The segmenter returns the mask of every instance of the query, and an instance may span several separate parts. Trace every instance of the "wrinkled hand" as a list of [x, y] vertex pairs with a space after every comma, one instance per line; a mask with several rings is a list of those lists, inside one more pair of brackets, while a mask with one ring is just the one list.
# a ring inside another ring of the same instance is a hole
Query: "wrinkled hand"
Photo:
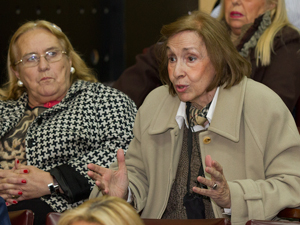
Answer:
[[118, 149], [117, 154], [117, 160], [119, 168], [117, 171], [116, 171], [106, 168], [93, 164], [88, 164], [88, 169], [92, 170], [87, 172], [90, 177], [97, 182], [95, 182], [98, 187], [102, 192], [102, 194], [107, 195], [119, 197], [127, 200], [127, 192], [129, 183], [128, 179], [127, 170], [126, 166], [125, 161], [124, 151], [122, 149]]
[[49, 173], [39, 169], [33, 166], [28, 166], [20, 165], [16, 159], [15, 166], [12, 170], [0, 170], [0, 196], [4, 198], [8, 205], [13, 204], [17, 204], [19, 201], [31, 199], [40, 197], [44, 195], [51, 194], [48, 188], [48, 184], [52, 182], [52, 177]]
[[[206, 169], [205, 167], [205, 172], [206, 172], [211, 175], [211, 180], [200, 176], [197, 178], [198, 182], [204, 184], [208, 187], [210, 187], [209, 189], [205, 189], [197, 187], [193, 187], [193, 191], [196, 193], [207, 196], [214, 200], [217, 205], [223, 208], [231, 208], [230, 190], [227, 182], [223, 173], [223, 169], [221, 165], [216, 161], [212, 160], [210, 155], [207, 155], [205, 159]], [[211, 188], [215, 185], [213, 184], [217, 184], [217, 188], [215, 190]]]

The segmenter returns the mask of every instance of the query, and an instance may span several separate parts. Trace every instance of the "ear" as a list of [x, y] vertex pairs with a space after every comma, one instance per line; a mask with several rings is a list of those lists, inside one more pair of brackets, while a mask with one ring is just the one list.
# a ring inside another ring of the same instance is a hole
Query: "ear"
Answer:
[[13, 69], [13, 68], [14, 67], [10, 66], [11, 71], [13, 72], [18, 79], [20, 79], [20, 76], [18, 71]]

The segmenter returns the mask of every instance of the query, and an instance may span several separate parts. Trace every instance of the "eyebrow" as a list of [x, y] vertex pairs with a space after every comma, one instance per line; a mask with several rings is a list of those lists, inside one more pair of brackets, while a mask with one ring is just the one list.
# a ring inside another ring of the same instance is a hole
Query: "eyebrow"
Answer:
[[[54, 47], [50, 47], [46, 49], [45, 49], [44, 53], [45, 52], [55, 49], [59, 49], [60, 48], [56, 47], [52, 46]], [[23, 55], [23, 57], [27, 55], [35, 54], [39, 54], [36, 52], [29, 52], [31, 53], [27, 53]]]
[[[197, 50], [195, 47], [190, 47], [186, 48], [183, 48], [183, 52], [184, 51], [195, 50], [193, 49]], [[168, 45], [167, 47], [167, 51], [170, 50], [168, 51], [172, 51], [170, 47]]]

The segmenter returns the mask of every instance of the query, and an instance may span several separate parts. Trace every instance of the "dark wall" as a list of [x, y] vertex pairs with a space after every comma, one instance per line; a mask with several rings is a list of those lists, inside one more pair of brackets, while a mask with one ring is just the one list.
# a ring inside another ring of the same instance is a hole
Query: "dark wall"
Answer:
[[[173, 21], [180, 16], [185, 15], [190, 11], [198, 9], [198, 0], [100, 0], [23, 0], [8, 0], [1, 1], [0, 26], [1, 33], [0, 38], [0, 84], [3, 84], [6, 72], [6, 58], [8, 47], [10, 37], [22, 23], [29, 20], [44, 19], [52, 22], [58, 25], [69, 38], [73, 46], [82, 56], [88, 65], [96, 70], [99, 80], [103, 82], [109, 82], [117, 79], [125, 68], [134, 64], [136, 54], [141, 53], [143, 49], [157, 42], [162, 25], [169, 23]], [[95, 57], [94, 52], [98, 52], [99, 58]]]
[[[53, 0], [49, 1], [45, 0], [14, 0], [10, 1], [1, 1], [0, 26], [1, 33], [0, 38], [0, 83], [4, 83], [7, 50], [8, 50], [9, 39], [20, 25], [26, 21], [30, 20], [43, 19], [50, 21], [58, 25], [69, 38], [74, 48], [81, 54], [88, 65], [96, 70], [100, 81], [107, 81], [116, 79], [123, 70], [125, 66], [124, 55], [124, 9], [123, 0], [68, 0]], [[98, 61], [95, 52], [100, 56]]]
[[179, 17], [185, 15], [190, 11], [198, 10], [198, 0], [126, 0], [125, 9], [125, 33], [126, 65], [127, 67], [135, 63], [135, 56], [143, 51], [143, 49], [157, 42], [160, 36], [160, 30], [162, 26], [169, 23], [175, 21]]

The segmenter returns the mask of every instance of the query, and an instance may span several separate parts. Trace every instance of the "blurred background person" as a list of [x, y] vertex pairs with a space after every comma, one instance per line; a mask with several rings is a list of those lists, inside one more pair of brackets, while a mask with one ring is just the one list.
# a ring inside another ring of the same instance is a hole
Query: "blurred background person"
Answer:
[[59, 221], [58, 225], [142, 225], [144, 224], [140, 217], [132, 206], [123, 199], [106, 195], [106, 196], [101, 197], [89, 200], [85, 202], [81, 205], [75, 209], [69, 210], [63, 213]]
[[252, 0], [248, 1], [242, 0], [223, 0], [221, 3], [221, 10], [219, 19], [223, 21], [229, 29], [231, 39], [242, 56], [250, 60], [252, 67], [252, 71], [251, 78], [266, 85], [276, 92], [283, 100], [291, 112], [292, 112], [300, 95], [300, 66], [299, 62], [300, 58], [300, 35], [298, 30], [290, 23], [288, 19], [284, 0]]
[[136, 112], [135, 104], [123, 93], [99, 83], [90, 69], [74, 50], [67, 37], [57, 25], [46, 21], [31, 21], [21, 25], [11, 38], [7, 60], [8, 82], [0, 91], [1, 98], [0, 105], [0, 196], [4, 198], [10, 211], [25, 209], [31, 209], [35, 214], [35, 223], [40, 225], [45, 223], [46, 214], [51, 211], [62, 212], [69, 208], [75, 207], [82, 203], [89, 195], [94, 182], [87, 176], [87, 164], [93, 162], [107, 167], [114, 161], [116, 150], [121, 147], [127, 149], [128, 145], [132, 138], [132, 128]]

